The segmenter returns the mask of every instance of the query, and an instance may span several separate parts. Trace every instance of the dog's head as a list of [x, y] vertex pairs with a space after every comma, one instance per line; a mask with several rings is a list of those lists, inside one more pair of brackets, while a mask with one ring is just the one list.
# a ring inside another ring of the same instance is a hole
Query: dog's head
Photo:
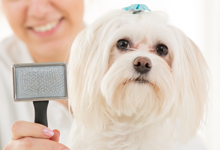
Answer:
[[201, 53], [195, 44], [180, 30], [169, 24], [167, 15], [162, 12], [142, 12], [137, 14], [133, 14], [122, 10], [118, 10], [107, 14], [93, 23], [79, 34], [75, 40], [72, 46], [69, 64], [70, 98], [70, 103], [74, 113], [78, 125], [82, 125], [87, 128], [100, 130], [106, 127], [110, 122], [116, 123], [127, 123], [130, 125], [138, 126], [149, 125], [164, 119], [169, 120], [174, 126], [178, 125], [180, 140], [185, 141], [195, 134], [202, 120], [207, 99], [208, 79], [208, 70], [207, 65]]

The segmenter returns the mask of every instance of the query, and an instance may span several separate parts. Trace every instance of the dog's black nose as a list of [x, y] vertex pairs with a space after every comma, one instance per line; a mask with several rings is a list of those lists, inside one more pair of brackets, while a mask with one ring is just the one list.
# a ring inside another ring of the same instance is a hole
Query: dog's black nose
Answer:
[[149, 58], [145, 57], [138, 57], [134, 60], [133, 65], [136, 71], [143, 74], [144, 73], [145, 73], [149, 72], [152, 66], [151, 60]]

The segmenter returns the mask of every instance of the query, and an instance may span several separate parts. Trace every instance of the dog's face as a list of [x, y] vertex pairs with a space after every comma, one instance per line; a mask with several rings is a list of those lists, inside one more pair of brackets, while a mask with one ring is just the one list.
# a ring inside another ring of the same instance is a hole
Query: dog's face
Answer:
[[70, 95], [70, 103], [72, 107], [77, 121], [86, 127], [92, 129], [102, 129], [112, 122], [116, 124], [125, 123], [135, 126], [146, 126], [162, 120], [170, 120], [174, 125], [178, 124], [180, 137], [182, 141], [186, 140], [191, 136], [195, 134], [203, 117], [204, 109], [207, 98], [207, 89], [208, 85], [207, 72], [207, 66], [203, 57], [195, 44], [178, 29], [170, 25], [166, 15], [161, 12], [144, 12], [137, 14], [133, 14], [122, 10], [109, 13], [81, 32], [74, 42], [72, 48], [69, 65]]

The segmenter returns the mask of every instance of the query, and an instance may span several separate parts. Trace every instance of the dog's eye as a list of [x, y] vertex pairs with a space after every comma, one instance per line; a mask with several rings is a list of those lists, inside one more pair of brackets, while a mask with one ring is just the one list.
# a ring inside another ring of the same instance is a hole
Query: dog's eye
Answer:
[[167, 46], [163, 45], [164, 44], [159, 44], [158, 46], [157, 44], [156, 51], [159, 55], [164, 56], [168, 54], [168, 50]]
[[121, 50], [126, 50], [129, 46], [129, 41], [122, 39], [123, 40], [119, 40], [117, 43], [117, 48]]

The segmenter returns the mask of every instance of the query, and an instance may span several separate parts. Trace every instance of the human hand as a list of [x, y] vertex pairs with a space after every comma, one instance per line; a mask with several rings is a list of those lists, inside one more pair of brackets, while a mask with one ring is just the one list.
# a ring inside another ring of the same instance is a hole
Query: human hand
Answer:
[[5, 146], [4, 150], [70, 150], [65, 145], [58, 143], [59, 141], [60, 132], [57, 130], [51, 130], [48, 128], [40, 124], [23, 121], [18, 121], [13, 124], [11, 129], [12, 133], [12, 137], [9, 143]]

